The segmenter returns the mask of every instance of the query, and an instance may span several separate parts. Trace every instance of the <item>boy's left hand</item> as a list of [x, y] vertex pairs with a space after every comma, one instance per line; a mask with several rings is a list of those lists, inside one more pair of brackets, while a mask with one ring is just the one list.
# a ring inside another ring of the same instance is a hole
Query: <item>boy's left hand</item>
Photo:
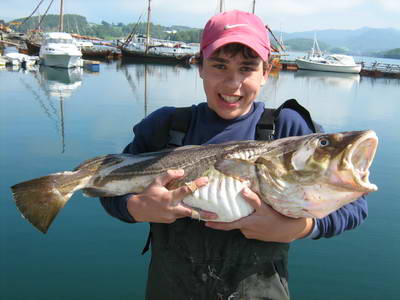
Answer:
[[284, 216], [273, 209], [262, 201], [257, 194], [248, 188], [244, 188], [242, 191], [243, 198], [256, 210], [251, 215], [229, 223], [221, 222], [206, 222], [207, 227], [220, 230], [225, 230], [240, 229], [244, 236], [249, 239], [256, 239], [264, 241], [288, 243], [306, 236], [312, 231], [314, 223], [313, 219], [309, 218], [297, 218], [297, 219]]

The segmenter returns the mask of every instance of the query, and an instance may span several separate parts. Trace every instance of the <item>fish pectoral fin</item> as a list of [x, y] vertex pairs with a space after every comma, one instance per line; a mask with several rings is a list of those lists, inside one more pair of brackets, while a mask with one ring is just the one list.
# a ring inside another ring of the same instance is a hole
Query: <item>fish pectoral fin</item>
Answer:
[[240, 159], [220, 159], [214, 165], [215, 169], [227, 176], [235, 178], [241, 181], [249, 181], [256, 176], [256, 168], [255, 164], [246, 160]]

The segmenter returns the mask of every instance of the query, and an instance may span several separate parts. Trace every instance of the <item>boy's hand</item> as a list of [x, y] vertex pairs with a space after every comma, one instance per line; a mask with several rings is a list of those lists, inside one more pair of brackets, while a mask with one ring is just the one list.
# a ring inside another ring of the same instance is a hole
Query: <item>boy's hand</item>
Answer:
[[262, 201], [259, 196], [248, 188], [244, 188], [242, 191], [243, 198], [255, 209], [255, 212], [248, 216], [232, 222], [227, 223], [221, 222], [206, 222], [206, 226], [214, 229], [225, 230], [240, 229], [244, 236], [249, 239], [256, 239], [264, 241], [279, 242], [287, 243], [307, 236], [312, 230], [314, 222], [312, 218], [299, 218], [297, 219], [284, 216], [273, 209]]
[[216, 219], [217, 215], [211, 212], [196, 210], [186, 206], [182, 203], [182, 199], [193, 192], [194, 187], [202, 187], [208, 183], [208, 179], [205, 177], [200, 177], [189, 184], [174, 190], [168, 190], [165, 186], [172, 180], [181, 178], [185, 175], [183, 170], [168, 170], [167, 172], [155, 178], [155, 180], [140, 194], [134, 195], [129, 198], [127, 204], [128, 211], [136, 221], [141, 222], [170, 223], [174, 222], [179, 218], [187, 217], [211, 219]]

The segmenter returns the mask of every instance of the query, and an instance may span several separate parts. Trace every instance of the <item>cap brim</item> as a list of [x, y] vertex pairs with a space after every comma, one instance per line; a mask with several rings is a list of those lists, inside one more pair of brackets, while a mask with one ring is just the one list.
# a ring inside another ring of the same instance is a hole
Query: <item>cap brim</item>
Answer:
[[231, 36], [223, 38], [221, 38], [214, 42], [210, 44], [202, 50], [203, 54], [203, 57], [208, 58], [219, 48], [225, 45], [232, 43], [237, 43], [242, 44], [254, 50], [263, 61], [267, 61], [268, 59], [269, 54], [269, 50], [261, 46], [258, 40], [249, 38], [249, 37], [245, 38], [244, 39], [242, 35], [240, 36]]

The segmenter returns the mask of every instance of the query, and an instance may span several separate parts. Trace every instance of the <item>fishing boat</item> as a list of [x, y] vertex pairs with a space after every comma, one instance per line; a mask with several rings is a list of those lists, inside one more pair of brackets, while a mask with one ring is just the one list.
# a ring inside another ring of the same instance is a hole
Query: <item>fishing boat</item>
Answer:
[[354, 58], [351, 56], [339, 54], [324, 55], [320, 49], [315, 35], [313, 45], [310, 52], [305, 56], [301, 58], [296, 58], [296, 63], [299, 69], [311, 70], [316, 71], [334, 72], [349, 73], [354, 73], [356, 74], [360, 73], [362, 67], [361, 64], [355, 63]]
[[41, 45], [39, 44], [41, 43], [32, 39], [27, 39], [26, 38], [25, 43], [27, 47], [28, 53], [30, 55], [39, 55]]
[[133, 58], [137, 60], [154, 61], [168, 63], [187, 63], [191, 57], [195, 54], [196, 51], [187, 46], [183, 43], [179, 42], [161, 41], [153, 40], [150, 35], [151, 0], [148, 0], [147, 23], [146, 36], [137, 36], [132, 33], [120, 47], [122, 55], [122, 58]]
[[39, 55], [42, 65], [55, 67], [66, 68], [71, 68], [78, 67], [82, 66], [82, 53], [76, 44], [74, 39], [69, 33], [61, 32], [50, 32], [44, 34], [43, 41], [40, 50]]

